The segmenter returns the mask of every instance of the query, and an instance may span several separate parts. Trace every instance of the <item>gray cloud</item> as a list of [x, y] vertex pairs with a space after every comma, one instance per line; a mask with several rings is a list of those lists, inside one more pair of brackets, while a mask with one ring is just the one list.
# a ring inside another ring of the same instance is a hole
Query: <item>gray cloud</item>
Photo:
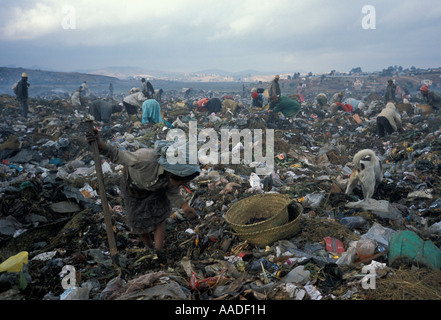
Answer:
[[[276, 72], [303, 70], [315, 72], [325, 72], [334, 69], [345, 71], [358, 66], [367, 71], [378, 70], [391, 65], [434, 67], [440, 66], [441, 42], [439, 32], [441, 24], [441, 7], [438, 0], [422, 0], [358, 1], [342, 0], [338, 1], [316, 0], [303, 1], [283, 0], [264, 1], [258, 0], [224, 1], [202, 0], [144, 0], [112, 1], [58, 0], [20, 1], [2, 1], [0, 15], [0, 46], [6, 49], [0, 52], [1, 64], [22, 66], [39, 65], [61, 69], [98, 68], [107, 66], [140, 65], [158, 70], [196, 71], [209, 68], [217, 68], [232, 71], [251, 69]], [[362, 13], [362, 7], [369, 4], [375, 8], [376, 30], [363, 30], [362, 22], [366, 15]], [[76, 28], [72, 30], [63, 29], [63, 25], [69, 12], [66, 6], [73, 6]]]

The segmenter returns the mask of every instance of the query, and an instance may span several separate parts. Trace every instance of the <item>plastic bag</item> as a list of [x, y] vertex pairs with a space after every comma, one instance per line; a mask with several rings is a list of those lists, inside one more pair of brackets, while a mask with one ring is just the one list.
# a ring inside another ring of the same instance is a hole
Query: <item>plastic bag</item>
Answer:
[[354, 262], [356, 258], [357, 253], [356, 250], [356, 241], [351, 241], [345, 253], [344, 253], [337, 259], [335, 263], [340, 266], [351, 266]]
[[89, 294], [90, 290], [89, 288], [73, 287], [75, 288], [70, 288], [61, 294], [60, 299], [61, 300], [89, 300]]
[[313, 193], [305, 196], [303, 201], [303, 205], [307, 207], [316, 208], [320, 205], [321, 201], [325, 198], [325, 195], [322, 193]]
[[190, 279], [190, 289], [193, 290], [201, 290], [209, 288], [214, 286], [220, 283], [224, 283], [230, 279], [221, 275], [220, 275], [216, 277], [212, 277], [206, 278], [201, 280], [197, 278], [194, 272], [192, 272]]
[[26, 251], [22, 251], [24, 252], [21, 252], [16, 255], [12, 256], [0, 264], [0, 273], [3, 272], [18, 272], [22, 271], [23, 267], [23, 264], [28, 264], [28, 252]]
[[371, 239], [382, 245], [386, 248], [388, 247], [390, 239], [391, 239], [392, 235], [396, 233], [396, 231], [392, 229], [384, 227], [377, 223], [374, 223], [372, 227], [369, 229], [367, 233], [361, 236], [361, 238], [366, 238]]

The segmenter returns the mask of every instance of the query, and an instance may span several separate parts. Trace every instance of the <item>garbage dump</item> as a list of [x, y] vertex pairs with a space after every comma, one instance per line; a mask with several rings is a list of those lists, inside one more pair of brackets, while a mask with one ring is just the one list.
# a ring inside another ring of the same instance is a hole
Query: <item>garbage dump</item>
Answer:
[[[251, 105], [251, 99], [238, 97], [234, 93], [210, 93], [220, 97], [229, 95], [235, 103], [225, 103], [219, 112], [198, 111], [193, 102], [204, 98], [204, 91], [193, 93], [191, 100], [181, 92], [168, 93], [169, 99], [161, 102], [163, 122], [142, 124], [124, 110], [113, 114], [108, 122], [95, 121], [93, 125], [104, 141], [123, 150], [133, 151], [154, 146], [155, 141], [164, 140], [173, 128], [188, 132], [192, 127], [198, 135], [208, 128], [214, 132], [214, 146], [221, 146], [221, 130], [274, 130], [273, 168], [264, 175], [256, 173], [266, 165], [254, 158], [246, 161], [247, 141], [227, 142], [227, 150], [239, 155], [239, 163], [200, 163], [201, 175], [180, 188], [181, 195], [197, 213], [197, 219], [187, 219], [180, 208], [174, 208], [166, 223], [164, 250], [149, 250], [125, 224], [126, 210], [121, 195], [120, 180], [124, 167], [101, 156], [100, 161], [109, 211], [118, 254], [117, 262], [112, 258], [100, 189], [92, 150], [86, 141], [88, 106], [73, 106], [66, 97], [30, 98], [29, 103], [29, 120], [20, 119], [20, 109], [10, 95], [0, 95], [1, 130], [0, 135], [1, 176], [0, 203], [0, 299], [5, 300], [357, 300], [437, 300], [441, 298], [441, 153], [441, 124], [439, 111], [423, 114], [417, 109], [418, 102], [411, 102], [400, 110], [404, 131], [377, 138], [376, 117], [386, 103], [375, 95], [363, 100], [363, 106], [351, 111], [318, 106], [313, 96], [306, 95], [299, 112], [291, 117]], [[372, 149], [382, 162], [383, 176], [371, 198], [365, 199], [360, 184], [348, 195], [345, 190], [354, 168], [353, 156], [362, 149]], [[268, 140], [263, 139], [261, 149], [265, 150]]]

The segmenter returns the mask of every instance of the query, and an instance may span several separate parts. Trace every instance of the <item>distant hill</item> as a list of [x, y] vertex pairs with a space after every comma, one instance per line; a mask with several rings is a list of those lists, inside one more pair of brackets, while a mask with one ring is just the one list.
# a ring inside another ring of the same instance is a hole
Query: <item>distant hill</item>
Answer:
[[85, 81], [91, 87], [101, 87], [105, 86], [108, 87], [110, 83], [117, 84], [120, 80], [114, 77], [86, 74], [88, 73], [66, 72], [46, 71], [33, 69], [0, 67], [0, 88], [2, 93], [11, 94], [11, 86], [20, 79], [23, 72], [28, 73], [29, 81], [34, 92], [39, 91], [37, 92], [48, 90], [55, 88], [71, 92], [75, 90]]
[[94, 70], [79, 72], [68, 72], [46, 71], [37, 69], [25, 68], [0, 67], [0, 94], [4, 94], [13, 95], [11, 86], [20, 79], [23, 72], [27, 73], [29, 77], [30, 89], [30, 95], [35, 96], [41, 93], [52, 92], [61, 92], [72, 94], [85, 80], [91, 91], [98, 93], [108, 92], [109, 84], [112, 83], [115, 95], [121, 93], [126, 94], [134, 87], [140, 87], [141, 83], [140, 79], [143, 77], [151, 81], [155, 89], [161, 88], [165, 90], [180, 90], [185, 87], [199, 88], [205, 90], [213, 90], [216, 88], [221, 88], [237, 90], [241, 90], [241, 84], [227, 81], [225, 77], [210, 76], [206, 78], [196, 74], [191, 74], [167, 73], [163, 74], [159, 72], [143, 73], [143, 70], [135, 67], [114, 67], [98, 70]]
[[195, 72], [176, 72], [152, 70], [141, 67], [131, 67], [133, 66], [123, 67], [114, 66], [97, 69], [81, 70], [78, 71], [93, 74], [109, 76], [118, 78], [121, 80], [139, 80], [142, 78], [149, 80], [161, 80], [185, 82], [194, 82], [198, 83], [203, 82], [244, 82], [267, 81], [273, 77], [274, 74], [262, 72], [255, 70], [246, 70], [237, 72], [233, 72], [217, 69], [208, 69]]
[[[111, 67], [94, 70], [78, 72], [66, 72], [52, 71], [28, 68], [0, 67], [0, 94], [13, 95], [11, 86], [20, 79], [23, 72], [28, 74], [31, 86], [29, 93], [32, 97], [40, 95], [47, 96], [53, 93], [70, 96], [85, 80], [91, 91], [99, 96], [108, 94], [109, 83], [113, 84], [115, 95], [127, 95], [131, 88], [142, 86], [140, 78], [145, 78], [150, 81], [155, 89], [162, 89], [170, 92], [174, 91], [181, 92], [183, 88], [194, 88], [196, 93], [199, 90], [207, 91], [242, 92], [243, 85], [250, 88], [258, 86], [264, 87], [267, 83], [273, 79], [274, 75], [253, 70], [247, 70], [239, 72], [230, 72], [217, 69], [210, 69], [189, 73], [151, 71], [136, 67]], [[384, 90], [387, 79], [394, 78], [399, 86], [406, 87], [409, 91], [417, 92], [423, 81], [430, 81], [430, 87], [438, 92], [441, 87], [441, 68], [421, 69], [396, 72], [392, 75], [381, 72], [354, 74], [341, 73], [316, 75], [302, 75], [300, 79], [307, 85], [307, 89], [310, 93], [315, 92], [322, 92], [329, 93], [346, 88], [352, 91], [354, 82], [359, 80], [362, 84], [361, 92], [376, 92]], [[293, 93], [300, 80], [287, 73], [280, 73], [281, 77], [280, 84], [284, 93]]]
[[115, 82], [119, 80], [115, 77], [111, 77], [102, 75], [94, 75], [85, 73], [71, 72], [62, 72], [39, 70], [34, 69], [16, 68], [0, 67], [0, 85], [5, 85], [12, 84], [21, 78], [21, 74], [25, 71], [28, 75], [30, 80], [36, 85], [41, 84], [49, 85], [54, 84], [79, 85], [84, 81], [90, 84], [105, 83]]

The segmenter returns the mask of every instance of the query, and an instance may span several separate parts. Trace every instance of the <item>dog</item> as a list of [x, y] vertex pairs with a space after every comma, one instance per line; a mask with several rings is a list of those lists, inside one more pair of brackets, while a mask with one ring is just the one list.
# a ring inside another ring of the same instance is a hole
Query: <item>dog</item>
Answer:
[[364, 199], [371, 199], [376, 187], [381, 181], [383, 177], [383, 169], [380, 160], [372, 150], [369, 149], [365, 149], [360, 151], [355, 154], [353, 159], [353, 163], [355, 167], [350, 176], [348, 184], [346, 190], [345, 194], [351, 194], [353, 190], [357, 185], [359, 183], [361, 186]]

